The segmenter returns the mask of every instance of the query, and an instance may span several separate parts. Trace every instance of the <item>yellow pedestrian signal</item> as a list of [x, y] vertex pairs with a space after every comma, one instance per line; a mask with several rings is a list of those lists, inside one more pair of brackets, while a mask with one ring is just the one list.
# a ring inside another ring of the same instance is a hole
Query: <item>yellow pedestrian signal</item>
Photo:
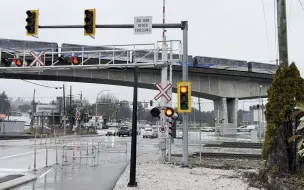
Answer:
[[26, 28], [26, 35], [29, 36], [37, 36], [38, 32], [39, 15], [39, 11], [37, 10], [30, 10], [26, 11], [27, 16], [26, 20], [27, 24], [25, 28]]
[[178, 112], [180, 113], [184, 113], [188, 112], [188, 113], [192, 112], [192, 108], [191, 93], [191, 82], [178, 82], [177, 86], [178, 102]]
[[93, 36], [95, 35], [96, 27], [96, 9], [86, 9], [84, 12], [84, 35], [87, 36]]

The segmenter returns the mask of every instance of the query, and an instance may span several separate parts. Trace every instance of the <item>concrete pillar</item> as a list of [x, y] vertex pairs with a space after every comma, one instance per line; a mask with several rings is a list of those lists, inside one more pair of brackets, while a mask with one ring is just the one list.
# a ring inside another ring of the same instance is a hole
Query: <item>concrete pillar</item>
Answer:
[[226, 98], [219, 98], [221, 99], [214, 100], [214, 118], [218, 121], [223, 118], [225, 123], [226, 121], [227, 123], [228, 118], [227, 111], [227, 103]]
[[214, 103], [214, 112], [215, 116], [214, 116], [217, 120], [218, 121], [224, 118], [223, 123], [219, 124], [220, 126], [221, 135], [223, 136], [228, 135], [235, 135], [237, 132], [237, 119], [238, 103], [238, 99], [234, 98], [230, 98], [228, 99], [224, 97], [213, 101], [215, 102]]
[[237, 120], [238, 104], [238, 99], [236, 98], [230, 98], [232, 99], [227, 99], [227, 103], [228, 115], [228, 123], [232, 123], [236, 125], [237, 125]]

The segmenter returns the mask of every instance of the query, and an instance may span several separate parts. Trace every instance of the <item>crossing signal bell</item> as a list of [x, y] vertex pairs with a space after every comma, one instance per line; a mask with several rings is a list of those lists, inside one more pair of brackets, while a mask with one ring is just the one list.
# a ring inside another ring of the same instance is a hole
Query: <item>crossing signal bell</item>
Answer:
[[26, 20], [27, 24], [25, 28], [26, 28], [26, 35], [29, 36], [37, 36], [38, 32], [38, 23], [39, 19], [38, 21], [39, 11], [37, 10], [30, 10], [26, 11], [27, 16]]
[[178, 112], [180, 113], [184, 113], [188, 112], [188, 113], [192, 112], [191, 92], [191, 82], [178, 82], [177, 86], [178, 94]]
[[84, 22], [84, 35], [87, 36], [93, 36], [95, 35], [96, 27], [96, 9], [86, 9], [84, 12], [84, 17], [85, 15]]
[[150, 113], [152, 117], [156, 117], [160, 118], [160, 113], [161, 113], [159, 108], [155, 107], [156, 108], [151, 109]]

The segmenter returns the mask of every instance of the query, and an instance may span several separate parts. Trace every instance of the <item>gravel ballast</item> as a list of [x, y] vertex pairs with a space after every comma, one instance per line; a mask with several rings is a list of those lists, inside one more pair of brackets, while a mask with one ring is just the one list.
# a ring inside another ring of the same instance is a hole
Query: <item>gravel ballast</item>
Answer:
[[158, 152], [151, 152], [137, 158], [137, 173], [136, 171], [137, 176], [138, 188], [131, 188], [127, 187], [129, 180], [129, 174], [130, 170], [128, 165], [118, 181], [114, 189], [117, 190], [141, 189], [146, 190], [192, 190], [214, 189], [237, 190], [254, 190], [257, 188], [250, 188], [243, 180], [241, 171], [231, 170], [214, 169], [197, 167], [195, 168], [182, 168], [180, 165], [164, 164], [159, 161], [160, 156]]

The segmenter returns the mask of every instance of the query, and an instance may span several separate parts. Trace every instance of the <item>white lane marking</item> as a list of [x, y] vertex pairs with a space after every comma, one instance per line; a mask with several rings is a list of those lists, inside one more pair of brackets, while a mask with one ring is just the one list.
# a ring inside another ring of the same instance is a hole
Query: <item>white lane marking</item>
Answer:
[[0, 168], [0, 172], [26, 172], [30, 170], [24, 169], [20, 169], [6, 168]]
[[[2, 157], [0, 157], [0, 160], [10, 158], [19, 156], [26, 155], [34, 153], [34, 151], [29, 151], [31, 152], [27, 152], [13, 155]], [[35, 152], [40, 152], [44, 150], [42, 150], [38, 151], [38, 150]]]
[[50, 172], [53, 168], [51, 168], [45, 172], [40, 176], [38, 177], [40, 178], [44, 177], [46, 174]]

